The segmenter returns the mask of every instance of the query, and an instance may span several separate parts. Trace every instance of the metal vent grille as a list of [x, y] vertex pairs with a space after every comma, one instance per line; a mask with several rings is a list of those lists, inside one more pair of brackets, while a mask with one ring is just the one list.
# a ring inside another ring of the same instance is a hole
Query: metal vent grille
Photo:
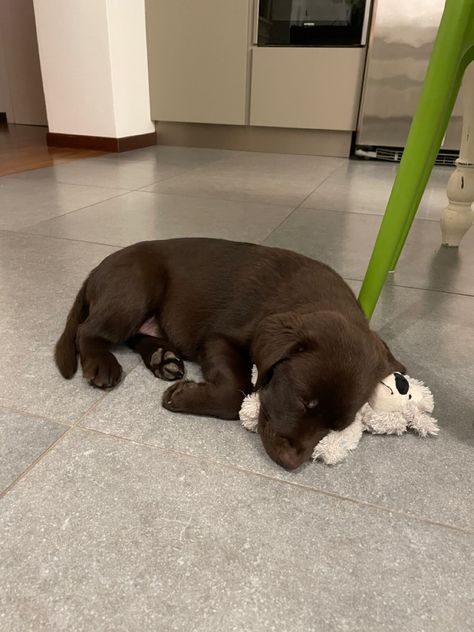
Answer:
[[[403, 148], [381, 147], [373, 147], [369, 148], [359, 147], [355, 151], [355, 156], [361, 158], [393, 162], [400, 162], [403, 152]], [[455, 162], [459, 156], [459, 153], [454, 151], [441, 150], [438, 154], [437, 158], [435, 162], [436, 165], [453, 167], [455, 166]]]

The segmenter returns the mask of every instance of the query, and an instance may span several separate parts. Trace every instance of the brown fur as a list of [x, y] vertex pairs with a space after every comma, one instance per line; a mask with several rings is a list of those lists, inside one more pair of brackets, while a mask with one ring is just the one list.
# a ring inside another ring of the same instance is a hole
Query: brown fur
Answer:
[[[294, 469], [308, 459], [316, 443], [330, 430], [346, 427], [380, 380], [394, 370], [404, 370], [377, 335], [371, 331], [353, 293], [340, 276], [326, 265], [287, 250], [221, 240], [191, 238], [144, 242], [127, 247], [107, 257], [86, 279], [69, 314], [65, 329], [56, 346], [56, 362], [63, 377], [70, 378], [75, 372], [79, 353], [84, 377], [97, 387], [107, 388], [119, 383], [122, 369], [110, 349], [112, 345], [126, 342], [141, 355], [146, 365], [157, 375], [167, 380], [182, 377], [182, 358], [200, 362], [206, 382], [199, 384], [187, 381], [176, 382], [164, 393], [163, 404], [169, 410], [232, 419], [237, 418], [244, 395], [251, 392], [251, 366], [253, 362], [258, 366], [261, 403], [259, 430], [263, 444], [270, 457], [285, 468]], [[140, 334], [140, 327], [151, 318], [155, 321], [155, 336]]]

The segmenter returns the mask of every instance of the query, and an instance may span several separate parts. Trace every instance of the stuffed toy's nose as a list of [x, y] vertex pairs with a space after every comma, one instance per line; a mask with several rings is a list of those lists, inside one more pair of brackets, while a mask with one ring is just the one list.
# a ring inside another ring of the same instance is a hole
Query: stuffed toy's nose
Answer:
[[409, 383], [405, 376], [400, 373], [396, 372], [394, 373], [395, 379], [395, 384], [397, 389], [400, 394], [404, 395], [408, 392], [409, 388]]

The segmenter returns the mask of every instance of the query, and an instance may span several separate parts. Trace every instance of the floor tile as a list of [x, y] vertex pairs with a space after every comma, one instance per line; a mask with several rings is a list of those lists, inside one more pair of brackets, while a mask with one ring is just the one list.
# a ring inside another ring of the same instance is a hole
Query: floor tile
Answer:
[[217, 161], [234, 155], [240, 153], [234, 151], [226, 150], [202, 148], [156, 145], [151, 147], [118, 153], [108, 154], [105, 158], [110, 161], [138, 161], [153, 162], [159, 164], [173, 165], [189, 169], [213, 163]]
[[[388, 279], [372, 323], [413, 375], [432, 387], [441, 434], [436, 438], [364, 436], [358, 449], [337, 467], [311, 463], [290, 474], [269, 461], [257, 436], [244, 430], [238, 422], [172, 414], [161, 408], [161, 396], [168, 384], [153, 377], [129, 350], [116, 350], [127, 376], [117, 388], [107, 394], [87, 386], [79, 374], [71, 381], [62, 380], [53, 364], [53, 349], [77, 290], [89, 271], [116, 247], [144, 239], [199, 235], [263, 242], [297, 250], [333, 265], [357, 292], [366, 266], [396, 169], [393, 165], [311, 157], [157, 146], [0, 179], [0, 229], [39, 233], [0, 232], [0, 491], [48, 451], [0, 500], [0, 622], [1, 630], [124, 630], [264, 631], [463, 632], [474, 629], [472, 592], [474, 509], [471, 480], [474, 463], [472, 387], [474, 375], [474, 229], [469, 232], [459, 250], [441, 248], [438, 222], [417, 220], [396, 273]], [[445, 186], [452, 169], [435, 169], [418, 216], [435, 221], [446, 203]], [[197, 366], [188, 365], [188, 378], [201, 379]], [[53, 420], [85, 427], [69, 429]]]
[[341, 159], [309, 156], [293, 156], [244, 152], [238, 154], [207, 166], [196, 169], [167, 182], [159, 183], [146, 189], [156, 192], [234, 200], [249, 202], [257, 202], [287, 206], [295, 206], [299, 204], [342, 163]]
[[135, 190], [186, 172], [189, 167], [154, 161], [116, 160], [107, 156], [59, 164], [49, 168], [36, 170], [25, 174], [16, 174], [13, 178], [20, 180], [27, 179], [45, 183], [66, 183], [94, 187], [103, 187], [124, 190]]
[[[383, 215], [389, 196], [399, 166], [392, 163], [369, 162], [354, 160], [347, 161], [323, 182], [320, 187], [304, 201], [303, 206], [322, 210], [343, 211]], [[417, 213], [418, 218], [439, 219], [442, 211], [448, 203], [446, 192], [447, 182], [454, 169], [449, 167], [435, 167]]]
[[[55, 418], [71, 423], [94, 403], [103, 397], [103, 392], [92, 388], [84, 382], [79, 374], [71, 381], [64, 380], [58, 373], [53, 361], [54, 345], [63, 328], [68, 311], [81, 284], [94, 265], [114, 250], [110, 247], [11, 233], [0, 233], [0, 340], [2, 351], [0, 358], [0, 404], [34, 414]], [[120, 357], [125, 370], [129, 370], [137, 364], [137, 356], [128, 350], [122, 350]]]
[[[474, 298], [399, 288], [386, 288], [372, 326], [387, 342], [396, 356], [405, 363], [410, 374], [422, 380], [431, 387], [436, 403], [435, 414], [442, 429], [438, 438], [423, 439], [412, 435], [381, 437], [365, 434], [359, 448], [337, 467], [311, 463], [294, 473], [288, 473], [271, 462], [265, 453], [257, 436], [246, 431], [236, 422], [173, 414], [161, 408], [161, 397], [168, 384], [156, 378], [141, 364], [126, 379], [119, 389], [93, 409], [81, 422], [83, 426], [134, 440], [172, 449], [298, 483], [320, 488], [346, 496], [464, 528], [474, 528], [474, 499], [471, 491], [474, 466], [474, 443], [471, 393], [474, 380]], [[189, 379], [200, 379], [198, 370], [192, 364], [188, 369]]]
[[157, 194], [137, 191], [107, 203], [86, 209], [55, 221], [42, 222], [28, 230], [35, 233], [119, 245], [127, 245], [141, 240], [160, 239], [188, 236], [216, 237], [244, 241], [261, 241], [288, 216], [292, 209], [288, 207], [172, 195]]
[[0, 409], [0, 493], [19, 476], [46, 450], [66, 431], [67, 427], [51, 422], [22, 415], [9, 411]]
[[60, 183], [51, 178], [39, 178], [32, 175], [39, 172], [46, 171], [50, 172], [49, 168], [0, 178], [0, 229], [20, 230], [29, 225], [58, 216], [83, 207], [95, 204], [103, 200], [122, 194], [124, 192], [117, 189], [101, 187], [89, 187]]
[[5, 630], [85, 630], [110, 631], [185, 630], [208, 631], [274, 630], [369, 631], [469, 631], [474, 625], [471, 588], [473, 583], [472, 536], [343, 501], [301, 488], [94, 434], [71, 431], [3, 500], [0, 518], [2, 549], [2, 589], [0, 600]]
[[[381, 218], [374, 215], [353, 213], [339, 213], [298, 208], [291, 215], [265, 242], [266, 244], [295, 250], [313, 258], [323, 261], [335, 268], [345, 278], [363, 279], [378, 231]], [[417, 219], [413, 224], [395, 274], [389, 277], [388, 282], [409, 287], [425, 288], [474, 295], [474, 229], [467, 234], [460, 248], [448, 248], [441, 246], [441, 233], [437, 222]]]

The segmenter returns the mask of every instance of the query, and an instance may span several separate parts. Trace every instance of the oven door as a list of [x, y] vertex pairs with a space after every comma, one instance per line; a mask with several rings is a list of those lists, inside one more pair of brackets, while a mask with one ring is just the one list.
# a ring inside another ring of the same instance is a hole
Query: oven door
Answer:
[[255, 43], [260, 46], [284, 46], [297, 47], [304, 46], [309, 47], [332, 46], [337, 47], [365, 45], [371, 0], [255, 0], [258, 11], [256, 39]]

